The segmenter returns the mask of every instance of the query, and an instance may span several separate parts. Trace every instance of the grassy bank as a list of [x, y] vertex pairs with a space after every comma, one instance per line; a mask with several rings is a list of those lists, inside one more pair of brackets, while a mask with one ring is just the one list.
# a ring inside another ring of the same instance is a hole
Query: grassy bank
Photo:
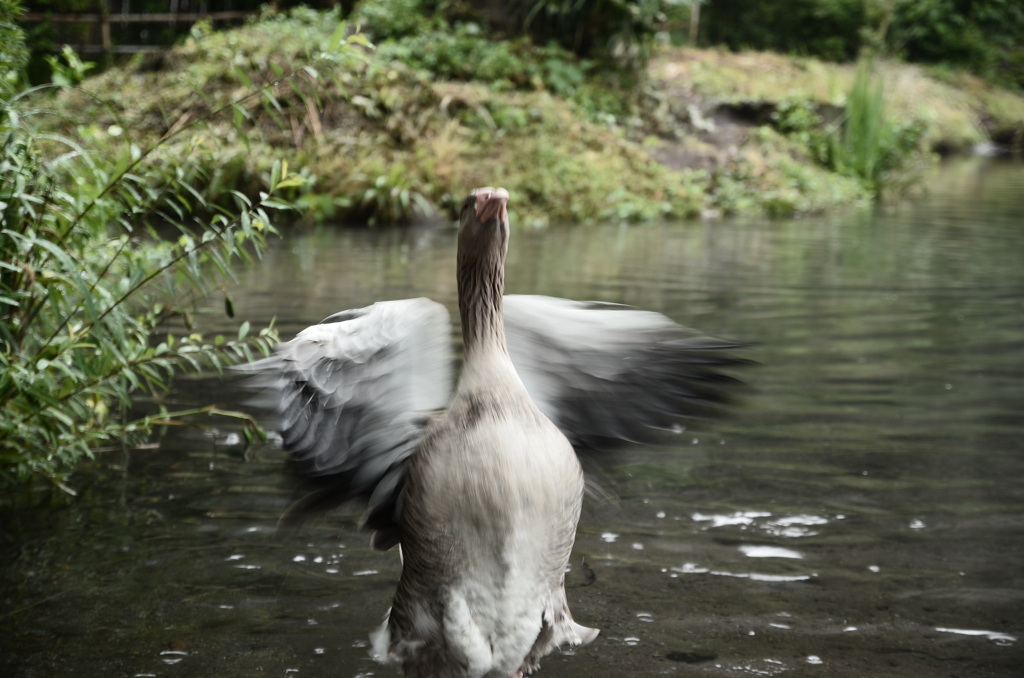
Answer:
[[[163, 153], [172, 165], [176, 154], [193, 153], [200, 138], [209, 179], [194, 187], [209, 201], [226, 200], [230, 188], [254, 196], [265, 186], [273, 159], [284, 157], [305, 182], [289, 191], [310, 218], [378, 222], [405, 221], [448, 213], [468, 189], [480, 185], [505, 185], [512, 193], [516, 221], [537, 224], [553, 221], [635, 220], [735, 213], [793, 214], [869, 202], [880, 182], [836, 171], [820, 141], [832, 109], [840, 111], [853, 80], [853, 67], [762, 53], [732, 54], [707, 50], [662, 50], [639, 83], [556, 47], [538, 47], [525, 40], [487, 40], [472, 23], [452, 27], [437, 21], [408, 28], [403, 37], [379, 40], [376, 50], [325, 59], [340, 17], [298, 9], [289, 15], [272, 14], [232, 32], [213, 32], [199, 25], [188, 40], [167, 54], [141, 56], [60, 96], [57, 103], [60, 132], [99, 152], [132, 144], [143, 149], [172, 133]], [[911, 119], [920, 127], [908, 165], [922, 162], [928, 149], [964, 149], [991, 138], [1019, 140], [1024, 124], [1024, 99], [958, 74], [930, 75], [918, 67], [884, 63], [880, 68], [894, 120]], [[809, 113], [800, 125], [792, 125], [793, 115], [778, 116], [779, 109]], [[240, 101], [243, 92], [263, 85], [263, 94]]]
[[[767, 52], [733, 52], [705, 49], [669, 49], [660, 52], [650, 66], [651, 79], [665, 89], [679, 90], [710, 105], [720, 105], [730, 108], [763, 104], [775, 106], [781, 102], [806, 101], [828, 106], [842, 107], [856, 75], [856, 65], [834, 63]], [[899, 119], [921, 118], [927, 124], [922, 144], [928, 149], [941, 152], [968, 152], [974, 145], [992, 142], [1020, 150], [1024, 141], [1024, 96], [996, 86], [968, 73], [883, 59], [877, 65], [891, 113]]]

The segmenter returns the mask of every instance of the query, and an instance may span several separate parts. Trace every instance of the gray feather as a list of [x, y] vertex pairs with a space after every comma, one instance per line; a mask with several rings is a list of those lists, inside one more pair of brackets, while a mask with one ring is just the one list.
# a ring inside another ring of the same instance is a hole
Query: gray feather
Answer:
[[279, 346], [274, 355], [240, 368], [253, 376], [249, 386], [263, 390], [260, 402], [269, 403], [276, 413], [284, 447], [302, 474], [325, 479], [323, 486], [295, 504], [283, 517], [282, 525], [296, 526], [306, 519], [356, 497], [374, 498], [376, 503], [395, 503], [377, 487], [387, 477], [390, 491], [399, 493], [402, 462], [413, 453], [422, 434], [427, 413], [444, 407], [450, 398], [452, 375], [450, 315], [443, 306], [424, 298], [375, 303], [366, 308], [340, 312], [299, 333], [294, 339]]
[[609, 450], [628, 442], [649, 442], [662, 430], [679, 430], [688, 419], [712, 417], [728, 403], [740, 382], [722, 373], [721, 369], [745, 363], [727, 353], [743, 344], [716, 339], [681, 326], [662, 315], [618, 305], [575, 301], [542, 296], [506, 295], [503, 303], [508, 350], [518, 373], [535, 403], [563, 432], [577, 449]]

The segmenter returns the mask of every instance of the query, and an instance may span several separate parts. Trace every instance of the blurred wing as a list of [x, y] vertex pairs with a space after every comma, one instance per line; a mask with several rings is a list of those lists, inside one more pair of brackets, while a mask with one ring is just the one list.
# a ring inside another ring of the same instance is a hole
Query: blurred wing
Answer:
[[430, 412], [446, 407], [450, 398], [452, 375], [451, 320], [445, 307], [425, 298], [374, 303], [365, 308], [340, 312], [302, 331], [292, 340], [279, 346], [274, 355], [240, 368], [256, 375], [249, 385], [264, 390], [257, 402], [276, 411], [283, 445], [300, 470], [307, 475], [325, 477], [324, 488], [305, 497], [291, 508], [281, 521], [293, 526], [359, 495], [376, 504], [396, 501], [405, 461], [417, 447]]
[[506, 337], [511, 358], [529, 393], [541, 410], [558, 426], [577, 449], [607, 450], [629, 442], [652, 441], [657, 430], [681, 431], [686, 419], [706, 418], [720, 411], [741, 382], [720, 372], [722, 368], [745, 363], [726, 352], [744, 345], [713, 338], [676, 324], [663, 315], [613, 304], [584, 303], [550, 297], [510, 295], [504, 297]]

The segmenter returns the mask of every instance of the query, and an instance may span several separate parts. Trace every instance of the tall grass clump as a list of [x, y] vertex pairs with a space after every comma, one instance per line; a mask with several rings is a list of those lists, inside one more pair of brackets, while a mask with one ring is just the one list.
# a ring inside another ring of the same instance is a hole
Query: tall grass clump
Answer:
[[826, 164], [836, 172], [858, 178], [876, 193], [891, 185], [904, 185], [911, 180], [911, 166], [919, 151], [926, 128], [924, 121], [916, 117], [908, 121], [900, 121], [890, 114], [886, 101], [883, 79], [874, 72], [871, 60], [863, 58], [858, 66], [851, 88], [847, 95], [844, 114], [838, 123], [829, 130], [824, 151]]
[[[221, 112], [234, 113], [240, 127], [245, 121], [244, 101], [261, 96], [273, 108], [274, 96], [264, 84], [192, 124], [186, 143], [169, 143], [189, 126], [170, 131], [148, 149], [139, 147], [126, 127], [112, 124], [105, 133], [121, 143], [104, 145], [103, 153], [89, 152], [81, 139], [96, 132], [86, 120], [74, 136], [45, 131], [42, 123], [52, 100], [41, 91], [25, 91], [0, 101], [0, 480], [15, 483], [39, 476], [60, 483], [75, 462], [108, 445], [137, 445], [155, 428], [204, 411], [243, 418], [247, 437], [263, 434], [249, 417], [213, 407], [170, 412], [162, 398], [172, 376], [182, 369], [214, 370], [268, 351], [277, 340], [272, 326], [253, 333], [245, 321], [233, 336], [204, 336], [196, 327], [195, 310], [204, 298], [223, 291], [227, 315], [234, 317], [233, 305], [226, 291], [236, 265], [253, 263], [274, 231], [272, 213], [290, 207], [277, 194], [300, 187], [304, 179], [289, 172], [287, 162], [274, 162], [256, 199], [233, 190], [209, 197], [211, 157], [218, 141], [202, 131]], [[331, 45], [340, 52], [346, 50], [342, 26]]]
[[883, 160], [890, 143], [893, 127], [887, 118], [882, 78], [873, 77], [870, 62], [864, 61], [859, 65], [851, 88], [846, 98], [845, 114], [839, 132], [831, 136], [831, 156], [834, 169], [841, 172], [851, 173], [873, 183], [878, 180]]

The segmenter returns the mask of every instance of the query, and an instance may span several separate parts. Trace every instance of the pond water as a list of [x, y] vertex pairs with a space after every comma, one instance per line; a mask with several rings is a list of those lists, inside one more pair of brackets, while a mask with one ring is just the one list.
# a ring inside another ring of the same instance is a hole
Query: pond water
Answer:
[[[540, 676], [1021, 676], [1024, 667], [1024, 166], [979, 160], [944, 166], [931, 181], [929, 195], [877, 211], [783, 221], [760, 220], [514, 230], [508, 260], [508, 291], [620, 302], [660, 312], [713, 335], [757, 342], [747, 353], [760, 364], [741, 375], [751, 387], [733, 416], [675, 436], [667, 446], [629, 449], [606, 479], [617, 499], [587, 502], [566, 583], [577, 621], [603, 631], [594, 644], [548, 656]], [[357, 528], [358, 507], [332, 513], [293, 539], [274, 538], [275, 522], [293, 494], [280, 451], [266, 445], [244, 452], [230, 423], [211, 418], [204, 429], [167, 430], [154, 449], [108, 452], [73, 477], [77, 499], [43, 487], [6, 497], [1, 526], [0, 674], [7, 676], [397, 676], [369, 659], [366, 635], [379, 624], [400, 572], [397, 553], [375, 554]], [[335, 311], [385, 299], [427, 295], [455, 309], [453, 229], [325, 230], [288, 235], [234, 293], [238, 317], [259, 326], [275, 316], [283, 338]], [[238, 405], [241, 393], [215, 378], [179, 379], [171, 401]], [[208, 332], [232, 327], [213, 312], [200, 320]]]

